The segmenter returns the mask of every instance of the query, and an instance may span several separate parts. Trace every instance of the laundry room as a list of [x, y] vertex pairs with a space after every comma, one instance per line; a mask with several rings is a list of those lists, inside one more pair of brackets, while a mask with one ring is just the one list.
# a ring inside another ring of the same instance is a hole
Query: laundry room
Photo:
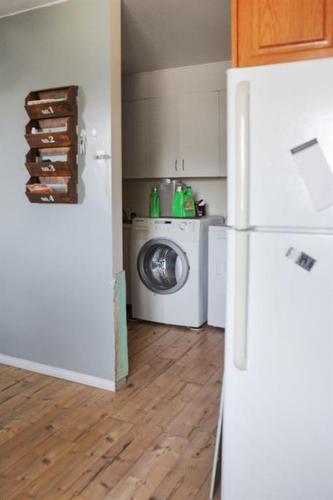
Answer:
[[[129, 339], [132, 329], [144, 328], [140, 322], [147, 322], [144, 327], [154, 333], [157, 324], [204, 330], [207, 324], [213, 327], [224, 327], [226, 244], [224, 225], [226, 221], [226, 71], [230, 66], [230, 7], [227, 1], [211, 0], [209, 10], [201, 0], [169, 0], [162, 3], [149, 0], [124, 0], [122, 14], [122, 91], [123, 253], [126, 276]], [[131, 352], [129, 348], [129, 363], [131, 371]]]

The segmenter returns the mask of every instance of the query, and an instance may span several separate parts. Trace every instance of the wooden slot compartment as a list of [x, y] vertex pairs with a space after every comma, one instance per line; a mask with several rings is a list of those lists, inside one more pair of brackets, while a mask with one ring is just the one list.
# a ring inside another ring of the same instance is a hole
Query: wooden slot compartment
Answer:
[[67, 203], [77, 203], [77, 198], [76, 185], [73, 178], [64, 176], [66, 177], [31, 177], [26, 185], [26, 195], [32, 203], [56, 204]]
[[32, 120], [27, 124], [25, 137], [30, 147], [38, 149], [43, 148], [66, 147], [71, 145], [76, 149], [77, 145], [76, 122], [73, 117], [61, 117], [52, 119]]
[[65, 147], [63, 148], [49, 148], [31, 149], [26, 156], [26, 167], [32, 177], [49, 176], [70, 176], [77, 177], [76, 153], [72, 147]]
[[77, 112], [77, 100], [78, 86], [70, 86], [68, 87], [62, 87], [53, 89], [39, 90], [30, 92], [25, 99], [25, 108], [28, 114], [31, 119], [38, 119], [56, 117], [75, 116]]

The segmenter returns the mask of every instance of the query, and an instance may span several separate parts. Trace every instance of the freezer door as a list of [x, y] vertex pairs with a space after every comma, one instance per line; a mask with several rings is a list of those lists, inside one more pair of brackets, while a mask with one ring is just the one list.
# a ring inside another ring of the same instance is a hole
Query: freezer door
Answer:
[[[228, 224], [240, 228], [252, 226], [269, 227], [333, 228], [333, 206], [327, 207], [327, 200], [331, 200], [333, 205], [333, 85], [333, 58], [318, 60], [249, 68], [232, 69], [228, 71]], [[291, 149], [317, 138], [319, 147], [312, 150], [306, 170], [300, 168], [299, 164], [302, 154], [292, 154]], [[317, 197], [322, 194], [326, 208], [319, 207]], [[328, 162], [328, 170], [321, 166], [321, 161]]]
[[[225, 363], [222, 486], [222, 500], [331, 500], [333, 496], [333, 249], [333, 236], [325, 236], [285, 233], [252, 233], [228, 231], [228, 291]], [[245, 331], [235, 329], [235, 318], [243, 305], [239, 300], [237, 290], [240, 277], [235, 274], [237, 255], [244, 256], [236, 247], [240, 245], [247, 250], [246, 278], [248, 282]], [[245, 344], [245, 364], [239, 365], [240, 358], [234, 351]]]

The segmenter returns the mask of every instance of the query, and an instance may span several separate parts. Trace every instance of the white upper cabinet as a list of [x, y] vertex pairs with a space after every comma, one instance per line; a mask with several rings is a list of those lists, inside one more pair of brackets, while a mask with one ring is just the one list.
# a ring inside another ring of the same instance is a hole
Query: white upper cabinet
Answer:
[[226, 175], [226, 126], [225, 91], [212, 91], [208, 92], [200, 92], [130, 101], [124, 103], [123, 124], [123, 174], [124, 178], [138, 178], [217, 177]]
[[167, 177], [173, 177], [177, 176], [178, 168], [178, 143], [179, 131], [178, 108], [178, 99], [176, 95], [169, 97], [146, 99], [147, 139], [148, 161], [148, 177], [152, 178]]
[[145, 100], [135, 100], [133, 101], [123, 102], [122, 128], [123, 132], [123, 157], [122, 161], [123, 169], [123, 177], [128, 179], [133, 178], [142, 178], [147, 177], [147, 154], [146, 111]]
[[198, 93], [184, 94], [179, 97], [179, 161], [183, 171], [182, 175], [186, 177], [215, 177], [221, 175], [220, 148], [220, 105], [218, 92], [204, 92]]

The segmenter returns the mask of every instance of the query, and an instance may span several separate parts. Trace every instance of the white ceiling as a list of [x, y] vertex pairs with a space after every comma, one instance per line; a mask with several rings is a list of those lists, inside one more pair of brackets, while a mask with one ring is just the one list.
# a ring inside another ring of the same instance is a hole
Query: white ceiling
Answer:
[[68, 0], [0, 0], [0, 17], [14, 14], [20, 12], [48, 5], [55, 3], [60, 3]]
[[122, 42], [123, 72], [129, 73], [190, 65], [230, 59], [230, 0], [122, 0], [122, 28], [123, 38]]

